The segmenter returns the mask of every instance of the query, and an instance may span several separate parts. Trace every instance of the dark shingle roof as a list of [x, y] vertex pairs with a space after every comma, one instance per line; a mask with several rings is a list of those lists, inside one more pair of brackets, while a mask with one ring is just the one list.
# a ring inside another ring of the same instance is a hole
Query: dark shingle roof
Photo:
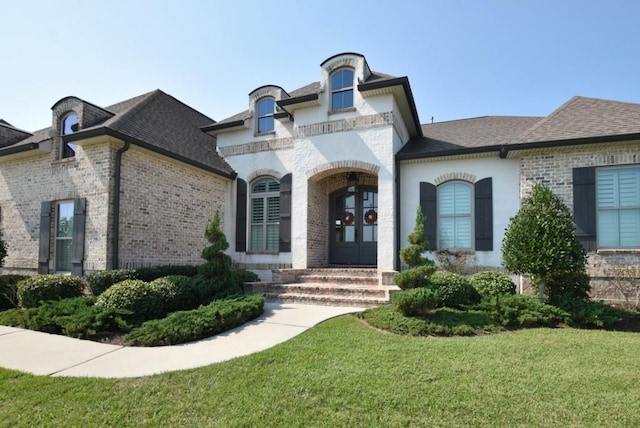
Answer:
[[[104, 108], [104, 110], [115, 114], [103, 122], [90, 127], [84, 128], [68, 137], [70, 141], [79, 140], [106, 133], [173, 158], [228, 177], [235, 177], [235, 173], [231, 167], [216, 151], [216, 139], [200, 130], [200, 127], [210, 124], [213, 120], [160, 90], [156, 90]], [[49, 137], [51, 127], [47, 128], [18, 143], [23, 144], [41, 141]]]
[[517, 141], [521, 134], [544, 118], [537, 117], [486, 116], [476, 118], [451, 121], [422, 125], [422, 130], [424, 137], [410, 140], [399, 153], [399, 158], [407, 158], [427, 156], [441, 156], [452, 152], [477, 151], [487, 147], [499, 146]]
[[607, 136], [633, 134], [640, 133], [640, 104], [628, 103], [576, 96], [571, 99], [522, 135], [520, 139], [521, 143], [562, 140]]

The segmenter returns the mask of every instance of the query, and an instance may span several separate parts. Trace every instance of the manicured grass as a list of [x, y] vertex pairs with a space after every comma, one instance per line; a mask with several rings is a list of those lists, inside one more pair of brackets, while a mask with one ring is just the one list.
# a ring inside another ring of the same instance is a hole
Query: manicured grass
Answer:
[[486, 336], [445, 338], [400, 336], [372, 329], [353, 316], [344, 316], [327, 322], [287, 342], [267, 351], [208, 367], [141, 378], [111, 380], [39, 377], [0, 369], [0, 426], [262, 426], [308, 427], [313, 426], [506, 426], [543, 426], [548, 427], [587, 426], [640, 426], [640, 370], [638, 366], [640, 334], [596, 330], [556, 329], [530, 329]]

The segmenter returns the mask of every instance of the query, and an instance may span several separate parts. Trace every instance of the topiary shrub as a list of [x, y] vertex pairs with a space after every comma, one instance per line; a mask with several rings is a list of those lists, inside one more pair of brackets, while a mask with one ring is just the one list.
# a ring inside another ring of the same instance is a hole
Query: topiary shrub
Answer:
[[132, 322], [142, 322], [148, 320], [165, 316], [171, 308], [172, 302], [177, 293], [174, 283], [166, 278], [160, 278], [150, 282], [145, 282], [141, 280], [126, 280], [113, 285], [99, 296], [96, 302], [96, 306], [106, 308], [124, 309], [132, 312], [129, 318]]
[[467, 305], [473, 305], [478, 303], [481, 299], [480, 295], [464, 276], [455, 273], [444, 271], [438, 271], [429, 276], [429, 287], [437, 290], [441, 297], [443, 306], [454, 308]]
[[400, 260], [411, 268], [426, 264], [434, 264], [432, 261], [422, 256], [422, 253], [428, 251], [428, 242], [424, 235], [425, 223], [426, 219], [422, 211], [421, 205], [417, 209], [414, 229], [408, 236], [408, 241], [410, 245], [400, 250]]
[[426, 288], [415, 288], [396, 293], [393, 296], [393, 303], [404, 316], [421, 316], [426, 315], [432, 310], [442, 306], [442, 298], [437, 290]]
[[107, 289], [113, 285], [128, 279], [138, 279], [138, 273], [134, 270], [121, 269], [119, 270], [114, 270], [98, 271], [90, 273], [86, 278], [91, 295], [97, 296], [103, 293]]
[[137, 278], [146, 282], [149, 282], [159, 278], [176, 275], [192, 277], [198, 273], [198, 266], [192, 265], [167, 265], [165, 266], [155, 266], [136, 269], [137, 274]]
[[483, 297], [494, 297], [516, 293], [516, 286], [509, 276], [501, 272], [493, 271], [483, 271], [471, 275], [468, 279], [471, 284], [479, 293]]
[[28, 308], [39, 306], [41, 302], [82, 296], [85, 288], [85, 283], [80, 277], [69, 275], [58, 275], [39, 275], [27, 278], [21, 281], [17, 284], [17, 294], [19, 307]]
[[16, 287], [18, 282], [24, 279], [28, 278], [28, 276], [18, 275], [0, 275], [0, 311], [14, 308], [18, 306], [17, 292]]
[[233, 273], [238, 281], [239, 282], [243, 284], [243, 283], [250, 282], [255, 282], [260, 281], [260, 277], [258, 275], [251, 271], [244, 269], [234, 269]]
[[407, 270], [398, 273], [394, 275], [394, 281], [397, 286], [403, 290], [429, 286], [429, 278], [438, 268], [434, 265], [426, 264]]

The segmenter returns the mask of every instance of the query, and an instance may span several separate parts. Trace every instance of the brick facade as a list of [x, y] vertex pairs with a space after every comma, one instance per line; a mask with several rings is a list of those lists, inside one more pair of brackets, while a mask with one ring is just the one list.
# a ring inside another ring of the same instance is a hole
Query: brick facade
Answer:
[[[530, 151], [522, 153], [521, 162], [520, 187], [521, 198], [526, 197], [535, 183], [542, 183], [551, 188], [553, 192], [561, 198], [570, 210], [573, 210], [573, 183], [572, 172], [575, 167], [637, 165], [640, 161], [640, 141], [568, 148], [547, 149], [543, 151]], [[592, 294], [594, 298], [611, 301], [617, 301], [621, 299], [620, 294], [615, 290], [612, 271], [617, 266], [640, 266], [640, 250], [635, 250], [600, 250], [589, 253], [587, 272], [591, 277]]]

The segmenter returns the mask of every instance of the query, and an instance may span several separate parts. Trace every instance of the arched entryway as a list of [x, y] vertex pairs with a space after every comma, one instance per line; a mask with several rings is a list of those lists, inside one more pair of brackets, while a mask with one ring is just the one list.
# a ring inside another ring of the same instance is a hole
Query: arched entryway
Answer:
[[330, 229], [329, 234], [330, 240], [329, 253], [330, 264], [351, 265], [368, 265], [373, 266], [377, 265], [378, 215], [378, 197], [377, 188], [370, 186], [357, 187], [353, 186], [338, 190], [330, 195]]

